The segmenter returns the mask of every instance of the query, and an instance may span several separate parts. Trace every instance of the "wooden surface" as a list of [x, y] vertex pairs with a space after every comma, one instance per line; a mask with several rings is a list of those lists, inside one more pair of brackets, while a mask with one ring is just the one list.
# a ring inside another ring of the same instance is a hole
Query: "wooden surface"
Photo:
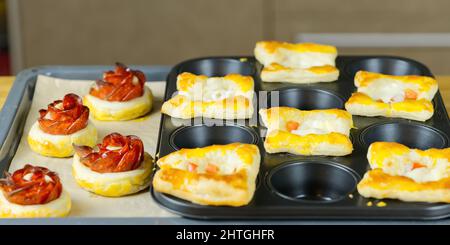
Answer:
[[[447, 110], [447, 111], [450, 115], [450, 76], [436, 76], [437, 80], [439, 84], [439, 88], [444, 100]], [[0, 107], [3, 107], [4, 101], [5, 103], [6, 98], [15, 78], [16, 77], [8, 76], [0, 76]]]

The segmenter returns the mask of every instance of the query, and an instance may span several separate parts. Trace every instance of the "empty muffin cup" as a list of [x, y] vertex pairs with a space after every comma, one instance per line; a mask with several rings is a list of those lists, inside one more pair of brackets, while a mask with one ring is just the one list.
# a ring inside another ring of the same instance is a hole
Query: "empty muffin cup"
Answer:
[[224, 76], [232, 73], [251, 76], [254, 75], [256, 70], [254, 64], [251, 62], [243, 62], [237, 59], [227, 58], [201, 58], [184, 62], [180, 67], [178, 73], [187, 72], [199, 75], [214, 76]]
[[341, 200], [354, 191], [358, 181], [355, 173], [347, 167], [333, 162], [313, 161], [306, 161], [302, 162], [293, 162], [278, 166], [269, 173], [266, 180], [269, 187], [275, 194], [283, 198], [296, 201], [313, 202], [335, 202]]
[[428, 73], [426, 67], [420, 63], [416, 61], [404, 58], [388, 57], [378, 57], [376, 58], [367, 58], [359, 59], [355, 61], [351, 62], [346, 66], [345, 70], [348, 75], [353, 78], [358, 71], [362, 70], [366, 71], [379, 73], [393, 75], [425, 75]]
[[268, 96], [268, 103], [269, 107], [283, 106], [296, 108], [302, 110], [325, 109], [338, 108], [340, 109], [344, 107], [344, 99], [338, 95], [330, 91], [316, 88], [302, 87], [303, 88], [298, 87], [292, 88], [283, 89], [275, 91], [271, 91]]
[[371, 143], [378, 142], [396, 142], [412, 148], [425, 150], [431, 148], [444, 148], [447, 146], [448, 140], [444, 134], [438, 130], [428, 126], [416, 123], [406, 122], [394, 122], [390, 123], [382, 123], [371, 125], [363, 130], [360, 135], [360, 139], [367, 148]]
[[241, 143], [256, 144], [258, 140], [258, 137], [254, 131], [247, 127], [235, 125], [216, 126], [197, 125], [193, 126], [180, 127], [170, 135], [169, 143], [174, 149], [178, 150], [184, 148], [197, 148], [212, 145], [221, 145], [239, 142]]

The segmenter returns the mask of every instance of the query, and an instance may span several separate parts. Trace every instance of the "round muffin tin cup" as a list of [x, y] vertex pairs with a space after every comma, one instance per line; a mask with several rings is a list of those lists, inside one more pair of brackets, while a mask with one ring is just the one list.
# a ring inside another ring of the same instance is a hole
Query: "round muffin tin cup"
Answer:
[[355, 173], [348, 168], [337, 163], [324, 161], [308, 161], [297, 161], [286, 163], [272, 169], [267, 176], [266, 181], [267, 185], [272, 192], [281, 197], [290, 200], [303, 202], [324, 203], [336, 202], [343, 199], [355, 190], [358, 180]]
[[323, 89], [308, 87], [292, 87], [290, 88], [286, 88], [274, 91], [270, 91], [268, 95], [268, 107], [274, 107], [278, 106], [283, 107], [292, 107], [297, 108], [303, 110], [326, 109], [337, 108], [342, 109], [345, 102], [343, 98], [337, 94], [331, 91]]
[[258, 137], [254, 131], [248, 127], [237, 125], [211, 126], [203, 125], [196, 125], [192, 126], [187, 126], [176, 129], [171, 135], [169, 139], [169, 143], [173, 149], [178, 150], [184, 148], [197, 148], [212, 145], [223, 145], [238, 142], [242, 143], [255, 144], [258, 142]]
[[441, 131], [423, 124], [408, 122], [392, 122], [376, 123], [364, 128], [360, 135], [360, 139], [363, 145], [367, 147], [372, 143], [381, 141], [388, 142], [396, 142], [407, 146], [411, 148], [420, 149], [439, 148], [443, 148], [447, 147], [448, 139], [446, 135]]
[[424, 65], [416, 61], [404, 58], [396, 57], [372, 57], [370, 58], [366, 58], [358, 59], [350, 63], [345, 66], [345, 72], [349, 77], [353, 78], [358, 71], [362, 70], [366, 71], [379, 73], [393, 75], [428, 75], [427, 69]]
[[241, 61], [237, 59], [229, 58], [202, 58], [184, 62], [179, 68], [178, 73], [189, 72], [197, 75], [216, 76], [224, 76], [228, 74], [239, 74], [243, 75], [252, 76], [256, 74], [256, 68], [253, 62], [249, 62]]

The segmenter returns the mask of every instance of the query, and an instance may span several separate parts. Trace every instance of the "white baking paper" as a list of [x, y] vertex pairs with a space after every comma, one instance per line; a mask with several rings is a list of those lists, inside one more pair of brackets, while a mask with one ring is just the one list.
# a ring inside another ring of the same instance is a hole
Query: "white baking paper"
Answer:
[[[42, 156], [32, 151], [28, 145], [27, 141], [27, 137], [29, 130], [38, 117], [38, 109], [47, 108], [47, 105], [57, 99], [62, 99], [65, 94], [70, 93], [75, 93], [81, 97], [88, 93], [90, 87], [94, 81], [79, 81], [59, 79], [45, 76], [39, 76], [37, 82], [31, 107], [26, 122], [24, 130], [19, 146], [10, 166], [10, 172], [23, 167], [25, 164], [29, 164], [46, 167], [58, 173], [62, 181], [63, 187], [71, 195], [72, 203], [72, 208], [69, 216], [74, 217], [172, 217], [175, 216], [159, 207], [153, 200], [148, 189], [133, 195], [122, 197], [111, 198], [99, 196], [89, 192], [79, 187], [72, 176], [71, 168], [72, 158], [52, 158]], [[149, 153], [154, 157], [156, 150], [161, 115], [160, 110], [163, 100], [165, 86], [165, 82], [149, 82], [145, 84], [152, 90], [154, 97], [154, 102], [152, 111], [148, 115], [138, 119], [129, 121], [113, 122], [98, 121], [91, 118], [90, 120], [94, 123], [98, 130], [98, 141], [100, 142], [107, 133], [118, 132], [124, 135], [138, 135], [143, 141], [145, 151]]]

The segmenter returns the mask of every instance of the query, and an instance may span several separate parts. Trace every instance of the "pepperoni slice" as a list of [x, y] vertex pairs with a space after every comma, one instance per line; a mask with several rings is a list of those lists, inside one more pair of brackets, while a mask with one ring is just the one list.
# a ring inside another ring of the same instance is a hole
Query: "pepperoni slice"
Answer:
[[46, 168], [34, 166], [27, 164], [25, 167], [16, 171], [12, 174], [5, 172], [6, 178], [0, 180], [0, 188], [3, 192], [6, 199], [10, 202], [21, 205], [30, 205], [45, 204], [57, 199], [61, 195], [62, 189], [62, 184], [57, 174]]
[[83, 105], [81, 99], [78, 95], [70, 93], [64, 96], [63, 100], [57, 100], [52, 103], [48, 105], [48, 110], [43, 109], [39, 110], [40, 118], [39, 116], [38, 122], [41, 129], [45, 132], [49, 134], [58, 135], [65, 135], [74, 133], [86, 127], [88, 123], [89, 113], [89, 108]]
[[80, 162], [95, 172], [104, 173], [122, 172], [134, 170], [138, 168], [143, 160], [144, 152], [143, 142], [136, 136], [131, 135], [129, 136], [123, 136], [118, 133], [112, 133], [104, 138], [102, 143], [97, 145], [97, 149], [95, 150], [88, 146], [80, 146], [74, 145], [74, 148], [77, 154], [80, 158]]
[[114, 71], [108, 71], [103, 74], [103, 79], [96, 81], [96, 85], [91, 88], [89, 93], [94, 96], [103, 100], [110, 101], [116, 101], [120, 102], [127, 101], [142, 96], [144, 92], [144, 86], [146, 78], [143, 72], [136, 70], [132, 70], [124, 65], [120, 63], [116, 63], [116, 67]]

